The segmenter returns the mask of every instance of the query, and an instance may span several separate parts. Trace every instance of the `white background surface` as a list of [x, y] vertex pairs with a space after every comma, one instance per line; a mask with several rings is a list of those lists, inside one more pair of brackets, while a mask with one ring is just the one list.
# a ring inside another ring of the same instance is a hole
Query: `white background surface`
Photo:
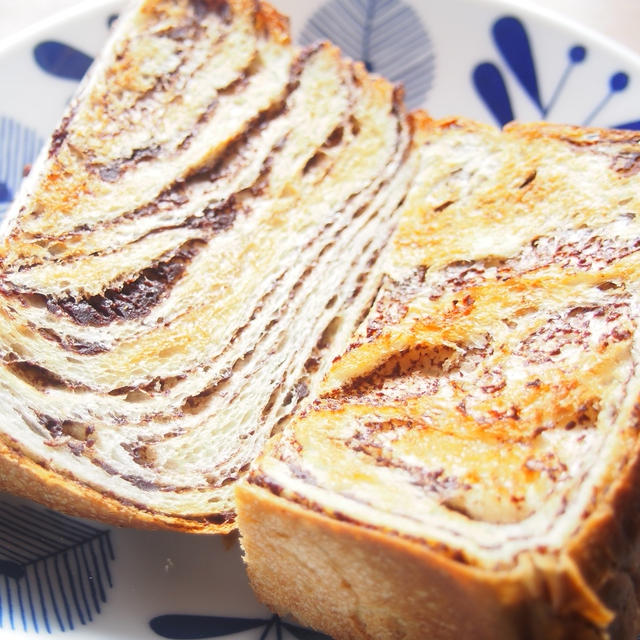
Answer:
[[[560, 14], [610, 37], [640, 54], [640, 0], [511, 0], [516, 4], [538, 7]], [[67, 7], [83, 3], [91, 4], [92, 0], [0, 0], [0, 39], [18, 32], [26, 26], [45, 18]], [[278, 0], [271, 0], [277, 8]]]

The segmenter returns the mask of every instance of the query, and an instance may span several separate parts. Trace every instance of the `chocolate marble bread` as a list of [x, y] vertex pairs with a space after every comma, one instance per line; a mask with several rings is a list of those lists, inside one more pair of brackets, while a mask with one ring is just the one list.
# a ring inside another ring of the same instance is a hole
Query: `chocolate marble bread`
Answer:
[[408, 154], [411, 133], [397, 91], [387, 81], [368, 76], [363, 66], [344, 59], [327, 43], [299, 51], [289, 43], [286, 20], [265, 4], [251, 0], [143, 0], [122, 15], [109, 44], [83, 84], [5, 221], [0, 252], [0, 487], [72, 513], [127, 525], [225, 533], [235, 527], [233, 486], [270, 437], [305, 398], [312, 395], [331, 358], [341, 350], [370, 305], [379, 284], [377, 265], [413, 170]]
[[509, 126], [504, 132], [462, 120], [420, 121], [415, 145], [420, 167], [404, 205], [385, 265], [384, 282], [366, 319], [327, 374], [318, 398], [273, 441], [237, 489], [238, 518], [252, 585], [267, 604], [339, 639], [625, 639], [635, 637], [640, 523], [640, 245], [639, 134], [537, 124]]

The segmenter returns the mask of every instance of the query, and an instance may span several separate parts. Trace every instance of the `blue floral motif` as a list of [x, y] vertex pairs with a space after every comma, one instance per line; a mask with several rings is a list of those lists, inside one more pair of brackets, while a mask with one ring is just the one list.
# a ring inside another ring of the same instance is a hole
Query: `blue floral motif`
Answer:
[[[540, 93], [535, 61], [529, 38], [524, 25], [516, 16], [502, 16], [494, 22], [492, 28], [493, 41], [505, 65], [534, 105], [543, 119], [547, 118], [561, 93], [572, 70], [587, 59], [587, 48], [580, 44], [574, 44], [568, 48], [566, 65], [549, 100], [545, 102]], [[472, 79], [475, 89], [495, 119], [501, 126], [514, 119], [512, 102], [502, 72], [498, 66], [492, 62], [480, 62], [473, 70]], [[581, 124], [589, 125], [614, 95], [625, 90], [629, 82], [629, 75], [623, 71], [616, 71], [611, 75], [607, 92]], [[614, 125], [614, 128], [640, 129], [640, 120]]]
[[24, 169], [36, 159], [43, 142], [35, 131], [22, 125], [11, 118], [0, 116], [0, 219], [13, 199], [22, 180]]
[[267, 619], [214, 616], [207, 616], [172, 614], [154, 617], [150, 622], [151, 629], [160, 636], [172, 640], [199, 640], [209, 638], [219, 638], [254, 629], [261, 633], [255, 640], [283, 640], [283, 629], [288, 632], [297, 640], [332, 640], [327, 636], [319, 632], [286, 622], [274, 615]]
[[51, 75], [64, 79], [78, 81], [82, 78], [93, 61], [93, 58], [85, 53], [67, 44], [57, 41], [52, 40], [38, 43], [34, 48], [33, 53], [35, 61], [42, 70]]
[[[33, 49], [34, 59], [40, 69], [50, 75], [63, 79], [77, 81], [81, 80], [93, 62], [94, 58], [88, 54], [68, 44], [56, 40], [40, 41]], [[119, 16], [118, 12], [108, 15], [105, 26], [110, 30]]]
[[301, 42], [306, 45], [319, 40], [329, 40], [341, 48], [347, 56], [364, 62], [368, 70], [384, 76], [394, 83], [404, 85], [406, 103], [411, 108], [420, 107], [433, 83], [435, 58], [433, 46], [419, 16], [411, 6], [399, 0], [330, 0], [314, 12], [304, 27], [301, 36]]
[[115, 559], [109, 532], [47, 510], [0, 500], [0, 627], [32, 633], [67, 631], [90, 622], [100, 613], [112, 583], [110, 563]]

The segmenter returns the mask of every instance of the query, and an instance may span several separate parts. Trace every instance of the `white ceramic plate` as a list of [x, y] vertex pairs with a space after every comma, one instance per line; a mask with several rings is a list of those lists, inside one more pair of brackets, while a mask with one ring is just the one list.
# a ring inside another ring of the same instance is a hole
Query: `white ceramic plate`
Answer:
[[[509, 119], [547, 119], [567, 123], [640, 128], [640, 62], [633, 54], [595, 35], [554, 17], [528, 12], [505, 3], [486, 0], [305, 0], [273, 0], [279, 9], [292, 17], [293, 39], [303, 43], [322, 37], [330, 38], [352, 57], [365, 60], [369, 68], [405, 84], [408, 106], [425, 107], [435, 116], [457, 114], [499, 124]], [[24, 638], [46, 635], [78, 639], [221, 638], [244, 640], [312, 640], [326, 637], [275, 618], [256, 601], [247, 583], [237, 541], [168, 533], [118, 530], [61, 516], [0, 494], [0, 637]], [[0, 46], [0, 215], [19, 186], [24, 165], [32, 162], [45, 137], [51, 132], [92, 57], [97, 54], [122, 3], [115, 0], [101, 0], [67, 13]]]

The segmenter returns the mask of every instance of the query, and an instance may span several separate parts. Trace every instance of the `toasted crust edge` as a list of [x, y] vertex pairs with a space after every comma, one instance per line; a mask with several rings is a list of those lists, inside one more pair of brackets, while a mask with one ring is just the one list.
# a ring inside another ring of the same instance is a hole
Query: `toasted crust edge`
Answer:
[[[496, 586], [488, 575], [486, 581], [477, 578], [473, 569], [452, 562], [427, 549], [376, 530], [368, 529], [307, 510], [260, 487], [244, 483], [236, 488], [236, 499], [241, 536], [240, 540], [251, 585], [259, 599], [280, 615], [292, 615], [301, 623], [337, 638], [385, 640], [393, 638], [445, 640], [462, 637], [467, 631], [470, 637], [512, 639], [518, 638], [512, 613], [496, 599]], [[518, 586], [515, 580], [511, 586], [517, 592]]]
[[[613, 572], [599, 591], [616, 611], [609, 610], [595, 595], [570, 557], [564, 555], [542, 570], [525, 557], [513, 569], [488, 571], [462, 564], [414, 542], [305, 509], [262, 488], [245, 482], [235, 487], [240, 540], [250, 583], [258, 598], [279, 615], [292, 615], [301, 623], [329, 634], [337, 640], [352, 639], [456, 640], [466, 635], [483, 640], [528, 638], [538, 640], [591, 640], [607, 638], [634, 638], [637, 604], [633, 589], [629, 589], [628, 576]], [[605, 516], [594, 522], [587, 536], [612, 551], [614, 542], [608, 535], [612, 519]], [[607, 626], [594, 625], [581, 612], [589, 609], [588, 617], [600, 617]], [[633, 544], [638, 547], [637, 535]]]
[[67, 478], [56, 472], [45, 468], [29, 458], [12, 450], [0, 442], [0, 490], [25, 498], [33, 500], [47, 507], [72, 516], [97, 520], [109, 525], [142, 529], [170, 529], [188, 533], [227, 534], [237, 527], [234, 521], [228, 521], [217, 525], [205, 519], [191, 519], [168, 515], [147, 510], [141, 505], [127, 504], [115, 498], [81, 483], [74, 479]]

